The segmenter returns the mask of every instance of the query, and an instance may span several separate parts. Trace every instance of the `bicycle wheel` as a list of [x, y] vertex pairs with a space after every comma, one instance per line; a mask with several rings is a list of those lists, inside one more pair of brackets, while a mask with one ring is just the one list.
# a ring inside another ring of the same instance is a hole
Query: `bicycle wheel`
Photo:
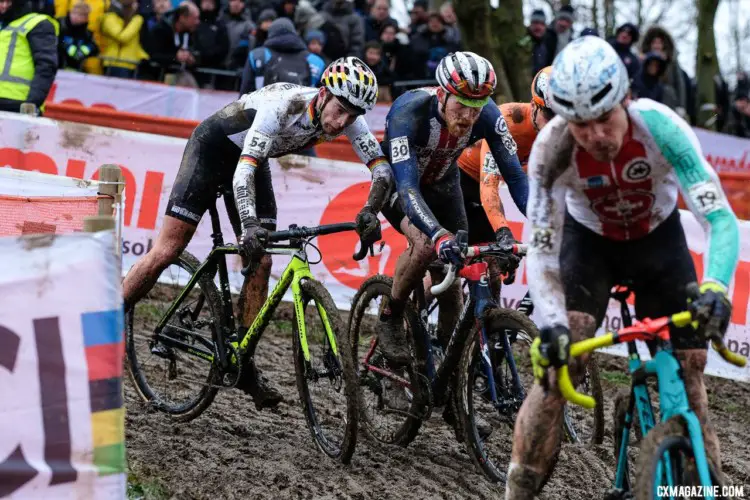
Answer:
[[[188, 252], [183, 252], [178, 259], [162, 273], [156, 285], [129, 312], [126, 318], [126, 347], [128, 370], [132, 381], [139, 395], [149, 406], [165, 413], [179, 421], [189, 421], [201, 414], [212, 402], [218, 390], [218, 369], [213, 362], [175, 347], [170, 347], [154, 341], [154, 328], [167, 312], [172, 303], [183, 293], [183, 286], [188, 282], [200, 265], [198, 260]], [[222, 324], [223, 308], [218, 290], [210, 275], [206, 274], [199, 279], [194, 287], [169, 318], [161, 334], [187, 347], [209, 353], [213, 359], [215, 331]], [[155, 345], [159, 348], [154, 353], [152, 349]]]
[[[643, 439], [639, 456], [637, 468], [635, 491], [637, 500], [648, 500], [667, 497], [657, 494], [658, 486], [697, 486], [701, 485], [695, 466], [695, 456], [685, 422], [681, 417], [674, 417], [656, 425]], [[717, 486], [723, 486], [723, 479], [709, 458], [709, 469], [712, 485]], [[679, 496], [671, 496], [672, 499], [685, 497]], [[669, 464], [668, 471], [664, 462]]]
[[[367, 436], [382, 443], [406, 446], [415, 438], [422, 423], [424, 408], [414, 396], [414, 387], [422, 387], [425, 379], [417, 374], [412, 366], [396, 369], [390, 368], [377, 348], [379, 314], [391, 294], [392, 278], [382, 275], [376, 275], [366, 280], [360, 287], [354, 298], [349, 320], [349, 337], [355, 369], [358, 377], [359, 405], [364, 430]], [[411, 341], [413, 328], [419, 328], [416, 314], [411, 307], [405, 307], [406, 336]]]
[[[482, 358], [478, 333], [474, 330], [467, 341], [458, 367], [457, 404], [468, 453], [479, 470], [493, 482], [505, 481], [508, 462], [511, 453], [513, 428], [516, 414], [523, 401], [523, 393], [516, 390], [516, 382], [507, 360], [507, 355], [513, 356], [519, 373], [519, 381], [527, 391], [533, 382], [529, 366], [522, 367], [521, 359], [528, 359], [528, 350], [538, 331], [533, 322], [526, 316], [514, 310], [497, 308], [489, 311], [484, 315], [488, 340], [487, 353], [491, 363], [497, 398], [496, 403], [492, 400], [488, 376]], [[504, 333], [511, 342], [512, 353], [506, 354], [502, 337]]]
[[596, 355], [592, 354], [589, 358], [583, 380], [578, 389], [581, 393], [585, 393], [594, 398], [596, 405], [592, 411], [573, 404], [566, 404], [563, 422], [566, 438], [569, 442], [577, 444], [602, 444], [604, 436], [604, 401]]
[[[341, 316], [330, 295], [320, 282], [309, 279], [301, 283], [306, 338], [310, 360], [306, 362], [298, 329], [301, 319], [295, 315], [293, 345], [297, 385], [304, 413], [314, 441], [320, 450], [327, 455], [344, 463], [349, 463], [356, 445], [358, 415], [356, 378]], [[324, 323], [325, 317], [328, 321], [334, 335], [338, 354], [334, 353]]]

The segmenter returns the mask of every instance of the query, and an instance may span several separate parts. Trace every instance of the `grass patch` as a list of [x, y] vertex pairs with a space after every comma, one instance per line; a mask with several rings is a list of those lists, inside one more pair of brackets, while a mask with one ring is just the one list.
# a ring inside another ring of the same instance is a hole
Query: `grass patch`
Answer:
[[127, 490], [126, 496], [128, 500], [165, 500], [169, 498], [169, 495], [164, 487], [156, 480], [141, 480], [131, 473], [128, 475]]
[[291, 336], [293, 332], [293, 323], [291, 320], [283, 319], [279, 319], [277, 320], [273, 320], [272, 323], [278, 333], [287, 336]]
[[136, 314], [138, 318], [153, 322], [158, 322], [161, 318], [165, 310], [160, 304], [158, 305], [149, 301], [144, 300], [138, 303], [136, 307]]
[[728, 413], [734, 414], [743, 411], [743, 406], [730, 401], [720, 405], [720, 408]]
[[629, 375], [625, 373], [618, 371], [613, 371], [601, 370], [600, 375], [601, 379], [605, 381], [613, 384], [627, 386], [631, 384], [631, 379]]

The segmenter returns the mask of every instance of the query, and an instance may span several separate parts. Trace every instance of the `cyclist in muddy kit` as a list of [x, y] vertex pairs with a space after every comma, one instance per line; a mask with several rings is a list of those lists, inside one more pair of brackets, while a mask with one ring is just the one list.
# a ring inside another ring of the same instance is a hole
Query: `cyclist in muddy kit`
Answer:
[[[570, 343], [593, 335], [605, 316], [611, 288], [626, 279], [635, 293], [636, 316], [655, 318], [685, 310], [687, 303], [686, 285], [698, 280], [677, 209], [678, 192], [706, 231], [707, 241], [701, 294], [693, 303], [711, 319], [706, 326], [715, 329], [714, 334], [724, 335], [732, 313], [726, 291], [737, 264], [739, 249], [738, 222], [728, 203], [717, 176], [704, 157], [694, 132], [678, 115], [665, 106], [648, 99], [630, 100], [627, 70], [612, 46], [598, 37], [586, 36], [567, 45], [554, 61], [550, 80], [551, 108], [558, 114], [540, 133], [533, 146], [529, 166], [530, 190], [528, 217], [532, 227], [532, 239], [527, 264], [529, 286], [539, 319], [541, 344], [532, 345], [531, 354], [537, 372], [568, 364], [574, 383], [579, 383], [586, 360], [582, 357], [568, 361]], [[536, 383], [525, 400], [516, 419], [512, 454], [507, 477], [506, 500], [529, 500], [537, 495], [552, 473], [560, 450], [564, 401], [552, 372], [540, 379], [548, 388]], [[671, 329], [672, 343], [681, 366], [689, 402], [702, 424], [708, 457], [719, 468], [719, 442], [710, 421], [703, 372], [708, 357], [703, 332], [688, 327]]]
[[[362, 61], [354, 57], [337, 59], [324, 72], [320, 90], [287, 83], [277, 83], [243, 96], [203, 121], [195, 130], [188, 141], [169, 200], [163, 225], [152, 250], [134, 265], [124, 280], [123, 292], [126, 311], [147, 294], [163, 271], [180, 255], [190, 241], [203, 214], [214, 203], [220, 186], [232, 186], [237, 211], [229, 216], [238, 239], [244, 266], [251, 265], [255, 270], [245, 279], [239, 300], [241, 315], [239, 331], [244, 334], [267, 297], [272, 258], [265, 254], [262, 242], [269, 231], [275, 230], [277, 212], [268, 160], [309, 148], [343, 134], [347, 136], [360, 159], [372, 172], [372, 183], [368, 201], [357, 217], [358, 231], [364, 242], [379, 230], [377, 216], [392, 182], [391, 168], [362, 116], [376, 104], [378, 87], [375, 75]], [[251, 395], [258, 408], [277, 406], [283, 396], [262, 378], [253, 361], [255, 345], [249, 348], [248, 370], [244, 370], [238, 387]], [[157, 344], [156, 351], [169, 349]]]
[[[407, 296], [422, 277], [436, 253], [445, 262], [462, 262], [454, 236], [458, 230], [467, 230], [468, 226], [456, 160], [465, 148], [481, 139], [487, 140], [493, 161], [509, 186], [513, 199], [521, 211], [525, 213], [528, 190], [527, 180], [516, 155], [516, 145], [498, 108], [490, 99], [497, 83], [491, 63], [484, 58], [471, 52], [458, 52], [447, 55], [440, 63], [435, 73], [440, 87], [418, 89], [405, 93], [394, 102], [387, 117], [383, 149], [389, 157], [393, 169], [396, 191], [383, 208], [383, 213], [390, 223], [404, 234], [409, 242], [409, 249], [398, 258], [390, 300], [380, 317], [380, 349], [391, 364], [400, 365], [408, 363], [409, 355], [403, 324], [403, 312]], [[450, 332], [457, 318], [461, 300], [460, 287], [456, 284], [439, 297], [441, 318], [451, 318], [439, 327], [442, 332]], [[509, 230], [498, 234], [499, 242], [511, 244], [516, 241]]]

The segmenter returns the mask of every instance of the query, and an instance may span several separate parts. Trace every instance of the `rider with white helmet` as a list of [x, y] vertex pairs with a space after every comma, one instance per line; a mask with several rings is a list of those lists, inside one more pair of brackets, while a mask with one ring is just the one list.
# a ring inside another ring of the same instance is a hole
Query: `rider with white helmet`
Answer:
[[[363, 239], [379, 227], [378, 220], [368, 215], [379, 210], [390, 188], [392, 176], [390, 166], [362, 115], [376, 104], [378, 89], [376, 77], [366, 64], [353, 56], [334, 61], [323, 73], [321, 88], [311, 88], [288, 83], [276, 83], [242, 96], [200, 123], [189, 139], [167, 206], [163, 226], [152, 250], [136, 263], [124, 280], [123, 291], [126, 310], [147, 294], [162, 271], [176, 259], [191, 239], [202, 216], [215, 203], [219, 187], [232, 187], [237, 211], [230, 215], [243, 257], [243, 266], [254, 262], [258, 268], [245, 280], [239, 302], [242, 313], [238, 329], [244, 334], [267, 296], [271, 259], [264, 251], [262, 241], [266, 232], [276, 227], [276, 205], [268, 160], [307, 149], [313, 145], [345, 134], [362, 162], [371, 170], [373, 180], [364, 215], [357, 218]], [[251, 363], [237, 386], [250, 394], [259, 408], [278, 405], [282, 395], [266, 385]], [[153, 349], [159, 354], [168, 355], [168, 347], [157, 343]]]
[[[677, 209], [678, 193], [682, 195], [693, 214], [703, 226], [707, 236], [703, 281], [697, 303], [711, 313], [713, 333], [723, 335], [732, 314], [726, 291], [737, 264], [739, 248], [738, 225], [717, 176], [704, 157], [692, 128], [670, 109], [649, 99], [630, 100], [627, 70], [613, 48], [601, 38], [586, 36], [569, 43], [554, 60], [549, 86], [552, 109], [558, 114], [540, 133], [532, 149], [529, 165], [530, 192], [528, 217], [532, 227], [531, 246], [527, 260], [529, 287], [537, 311], [541, 334], [531, 351], [536, 373], [568, 364], [575, 383], [579, 381], [583, 368], [579, 360], [567, 360], [570, 343], [593, 335], [605, 316], [611, 287], [626, 281], [635, 293], [636, 316], [657, 318], [684, 310], [687, 304], [686, 285], [698, 280]], [[505, 499], [534, 499], [552, 472], [561, 445], [563, 398], [547, 373], [539, 380], [548, 387], [548, 392], [537, 383], [524, 401], [516, 421]], [[682, 366], [688, 397], [703, 426], [707, 453], [715, 465], [719, 464], [718, 439], [708, 417], [706, 393], [702, 373], [706, 363], [706, 342], [702, 333], [689, 328], [671, 328], [672, 343]]]

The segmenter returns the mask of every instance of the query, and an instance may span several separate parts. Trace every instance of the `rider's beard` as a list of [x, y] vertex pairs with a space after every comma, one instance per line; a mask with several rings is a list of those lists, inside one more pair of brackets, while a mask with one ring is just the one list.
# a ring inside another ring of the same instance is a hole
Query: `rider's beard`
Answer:
[[473, 122], [467, 121], [449, 121], [447, 124], [448, 130], [451, 135], [455, 137], [461, 137], [465, 135], [470, 131]]
[[595, 143], [588, 152], [598, 161], [603, 162], [609, 162], [613, 160], [617, 155], [619, 149], [617, 143], [606, 141], [608, 142], [603, 142]]

